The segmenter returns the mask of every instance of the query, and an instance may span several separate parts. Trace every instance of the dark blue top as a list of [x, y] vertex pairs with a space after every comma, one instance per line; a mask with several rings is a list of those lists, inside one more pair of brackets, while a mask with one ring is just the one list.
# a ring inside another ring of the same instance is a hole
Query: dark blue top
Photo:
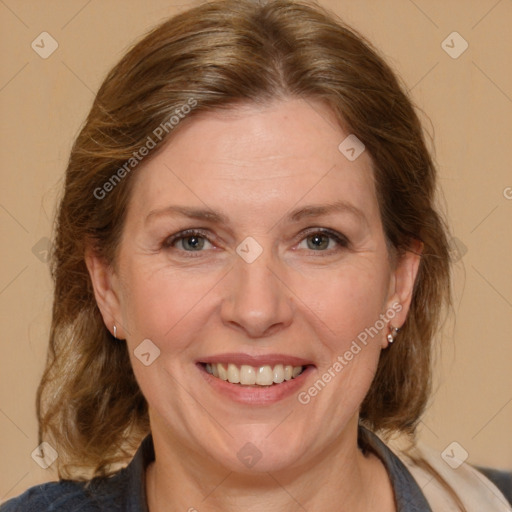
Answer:
[[[152, 436], [148, 435], [143, 441], [129, 465], [111, 477], [96, 478], [86, 482], [80, 482], [68, 480], [47, 483], [30, 488], [23, 494], [4, 503], [0, 508], [0, 512], [96, 512], [101, 511], [118, 512], [148, 512], [145, 489], [145, 469], [155, 458]], [[392, 482], [398, 512], [432, 512], [420, 488], [408, 470], [398, 458], [376, 435], [365, 429], [361, 429], [361, 448], [371, 450], [383, 461]]]

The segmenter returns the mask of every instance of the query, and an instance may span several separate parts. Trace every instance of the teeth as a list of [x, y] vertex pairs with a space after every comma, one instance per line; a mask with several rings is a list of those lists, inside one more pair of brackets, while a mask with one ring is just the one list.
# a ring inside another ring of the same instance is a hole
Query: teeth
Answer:
[[268, 386], [273, 384], [273, 369], [269, 366], [263, 366], [259, 367], [256, 373], [256, 384], [261, 385]]
[[251, 366], [246, 365], [242, 365], [240, 369], [240, 384], [247, 385], [252, 385], [256, 383], [256, 369]]
[[276, 365], [273, 370], [273, 381], [276, 383], [282, 383], [284, 380], [284, 370], [283, 365]]
[[294, 378], [298, 376], [302, 371], [302, 367], [293, 367], [292, 372], [292, 378]]
[[206, 371], [216, 377], [234, 384], [269, 386], [273, 384], [279, 384], [297, 377], [302, 373], [305, 367], [278, 364], [273, 367], [266, 365], [258, 367], [254, 367], [247, 365], [238, 366], [231, 363], [208, 363], [206, 366]]
[[232, 383], [240, 383], [240, 371], [237, 366], [233, 364], [229, 364], [228, 366], [227, 375], [227, 380]]
[[220, 363], [217, 367], [218, 371], [218, 377], [223, 380], [227, 380], [228, 379], [227, 374], [227, 369], [221, 364]]

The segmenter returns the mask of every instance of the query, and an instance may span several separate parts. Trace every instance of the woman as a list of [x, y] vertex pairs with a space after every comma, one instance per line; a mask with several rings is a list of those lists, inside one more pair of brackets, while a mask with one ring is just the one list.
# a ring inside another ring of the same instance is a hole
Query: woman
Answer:
[[139, 42], [107, 76], [72, 150], [58, 217], [54, 260], [55, 295], [48, 364], [38, 391], [40, 438], [55, 449], [61, 481], [34, 488], [3, 506], [0, 510], [150, 510], [347, 510], [352, 511], [511, 510], [497, 488], [467, 464], [454, 470], [415, 447], [393, 451], [376, 435], [407, 434], [412, 441], [429, 393], [431, 343], [444, 307], [449, 304], [449, 262], [446, 229], [434, 207], [435, 173], [415, 111], [390, 69], [364, 40], [318, 7], [286, 0], [265, 3], [225, 0], [205, 4], [170, 19]]

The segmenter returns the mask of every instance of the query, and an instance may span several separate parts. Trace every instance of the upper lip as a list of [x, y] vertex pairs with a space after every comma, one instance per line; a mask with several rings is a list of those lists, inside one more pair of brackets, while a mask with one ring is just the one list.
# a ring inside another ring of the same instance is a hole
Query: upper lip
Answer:
[[295, 366], [305, 366], [314, 364], [311, 361], [294, 356], [283, 354], [252, 355], [243, 353], [224, 353], [205, 357], [199, 360], [200, 363], [232, 363], [239, 366], [246, 365], [257, 367], [268, 365], [272, 366], [279, 364]]

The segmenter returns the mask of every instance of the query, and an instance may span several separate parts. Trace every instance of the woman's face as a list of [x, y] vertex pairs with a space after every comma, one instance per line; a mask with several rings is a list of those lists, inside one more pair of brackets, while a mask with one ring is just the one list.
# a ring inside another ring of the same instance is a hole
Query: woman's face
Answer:
[[102, 277], [97, 265], [90, 265], [98, 301], [108, 327], [117, 324], [117, 337], [126, 339], [135, 375], [149, 404], [153, 435], [165, 439], [182, 451], [238, 471], [250, 469], [265, 471], [294, 467], [330, 452], [349, 435], [355, 435], [359, 408], [373, 379], [381, 350], [387, 346], [388, 322], [398, 327], [404, 322], [419, 258], [409, 253], [396, 266], [388, 254], [375, 191], [370, 156], [364, 151], [354, 160], [358, 148], [348, 142], [337, 148], [348, 135], [339, 128], [329, 110], [319, 103], [291, 99], [263, 107], [251, 105], [216, 113], [205, 113], [185, 121], [165, 148], [138, 170], [114, 272]]

